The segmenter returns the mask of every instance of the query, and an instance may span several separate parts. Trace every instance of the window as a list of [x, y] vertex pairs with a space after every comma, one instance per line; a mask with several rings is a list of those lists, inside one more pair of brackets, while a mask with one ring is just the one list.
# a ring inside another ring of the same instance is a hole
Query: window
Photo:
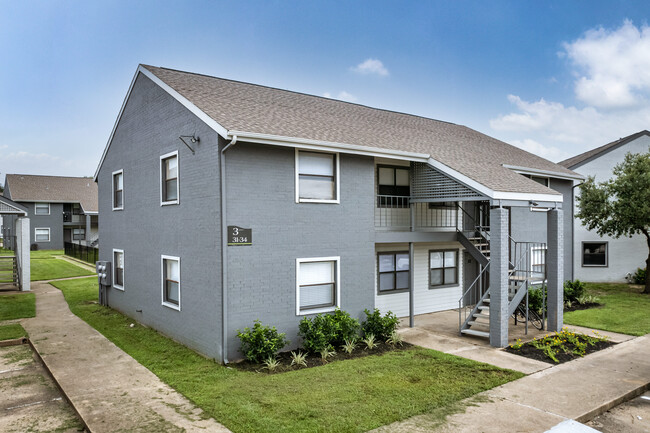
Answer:
[[171, 256], [161, 256], [162, 274], [162, 304], [174, 309], [180, 310], [180, 292], [181, 288], [180, 281], [180, 258]]
[[72, 214], [75, 215], [80, 215], [82, 214], [80, 205], [75, 203], [75, 204], [72, 205]]
[[386, 253], [378, 253], [378, 290], [379, 294], [395, 292], [409, 289], [410, 285], [410, 277], [409, 252], [388, 252]]
[[430, 251], [430, 288], [452, 285], [456, 285], [458, 282], [458, 250], [446, 250], [444, 251]]
[[113, 273], [114, 271], [113, 280], [113, 287], [119, 289], [124, 290], [124, 250], [113, 249]]
[[339, 156], [338, 154], [303, 151], [296, 150], [296, 202], [310, 202], [333, 203], [339, 203], [339, 174]]
[[400, 167], [378, 166], [377, 178], [378, 180], [378, 207], [405, 208], [409, 208], [410, 184], [409, 167]]
[[113, 210], [119, 210], [123, 209], [123, 170], [118, 170], [120, 171], [113, 172]]
[[531, 276], [538, 278], [543, 278], [546, 274], [546, 256], [547, 248], [542, 246], [538, 247], [531, 247], [530, 256], [530, 266]]
[[50, 242], [50, 228], [35, 228], [35, 242]]
[[178, 204], [179, 202], [179, 189], [178, 152], [176, 151], [171, 153], [161, 156], [161, 205]]
[[339, 279], [339, 257], [326, 257], [322, 258], [302, 259], [296, 259], [297, 308], [296, 315], [311, 314], [329, 311], [332, 311], [339, 306], [339, 298], [340, 288], [338, 283]]
[[35, 212], [34, 210], [35, 215], [50, 215], [50, 204], [48, 203], [35, 203]]
[[582, 266], [586, 267], [593, 266], [601, 266], [605, 267], [608, 266], [607, 250], [608, 244], [607, 242], [582, 242], [582, 249], [583, 253], [582, 258]]
[[85, 238], [85, 229], [81, 228], [75, 228], [77, 229], [73, 229], [73, 240], [84, 240]]

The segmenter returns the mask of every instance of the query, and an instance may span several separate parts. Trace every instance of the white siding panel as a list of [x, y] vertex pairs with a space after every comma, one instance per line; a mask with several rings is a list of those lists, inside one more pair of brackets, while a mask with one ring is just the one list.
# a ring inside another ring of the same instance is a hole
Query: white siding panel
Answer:
[[[458, 243], [419, 243], [415, 245], [415, 261], [411, 268], [414, 273], [415, 284], [414, 299], [416, 315], [457, 308], [459, 300], [462, 294], [462, 277], [463, 273], [462, 246]], [[433, 289], [429, 289], [429, 267], [428, 256], [429, 250], [455, 249], [459, 251], [458, 262], [459, 284], [455, 286]], [[375, 269], [375, 305], [384, 315], [387, 311], [391, 311], [399, 317], [409, 316], [409, 293], [382, 294], [377, 295], [377, 269]], [[389, 251], [408, 251], [408, 244], [376, 244], [376, 252]]]

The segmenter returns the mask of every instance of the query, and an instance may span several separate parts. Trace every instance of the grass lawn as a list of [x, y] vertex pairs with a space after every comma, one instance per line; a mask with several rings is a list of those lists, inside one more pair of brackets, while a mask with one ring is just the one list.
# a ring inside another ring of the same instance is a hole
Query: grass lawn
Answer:
[[28, 336], [27, 334], [20, 324], [11, 324], [9, 325], [4, 325], [0, 326], [0, 341], [4, 340], [15, 339]]
[[47, 280], [54, 279], [80, 276], [93, 275], [94, 273], [72, 263], [56, 257], [63, 255], [63, 250], [40, 250], [31, 252], [31, 281]]
[[154, 330], [137, 325], [130, 329], [131, 319], [97, 304], [97, 279], [90, 278], [53, 282], [55, 286], [61, 289], [73, 313], [83, 319], [167, 383], [190, 399], [208, 414], [235, 432], [361, 432], [415, 415], [432, 412], [442, 420], [462, 399], [523, 376], [523, 374], [421, 348], [391, 352], [387, 354], [331, 363], [324, 366], [274, 375], [241, 371], [224, 367], [161, 335]]
[[597, 296], [602, 307], [564, 313], [564, 320], [566, 324], [582, 326], [620, 333], [638, 336], [650, 333], [650, 295], [642, 294], [643, 288], [633, 288], [627, 284], [591, 283], [587, 283], [587, 294]]
[[0, 295], [0, 321], [22, 318], [33, 317], [35, 316], [35, 297], [34, 293], [27, 292], [23, 293], [6, 295]]
[[0, 255], [8, 255], [13, 256], [14, 254], [13, 250], [0, 247]]

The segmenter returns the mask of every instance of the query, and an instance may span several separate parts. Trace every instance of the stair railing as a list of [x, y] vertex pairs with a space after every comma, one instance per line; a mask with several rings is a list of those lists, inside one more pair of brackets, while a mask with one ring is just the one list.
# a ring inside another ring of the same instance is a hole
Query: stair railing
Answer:
[[481, 303], [489, 294], [489, 288], [482, 292], [482, 284], [484, 280], [488, 276], [489, 262], [488, 265], [484, 267], [476, 278], [463, 294], [459, 300], [459, 331], [466, 329], [468, 323], [476, 312]]
[[[490, 238], [489, 227], [483, 226], [477, 224], [475, 218], [468, 213], [461, 205], [460, 203], [457, 203], [457, 208], [460, 209], [459, 215], [461, 215], [460, 222], [457, 218], [457, 231], [462, 232], [468, 239], [473, 237], [480, 236], [485, 240], [489, 242]], [[458, 226], [460, 223], [460, 227]]]

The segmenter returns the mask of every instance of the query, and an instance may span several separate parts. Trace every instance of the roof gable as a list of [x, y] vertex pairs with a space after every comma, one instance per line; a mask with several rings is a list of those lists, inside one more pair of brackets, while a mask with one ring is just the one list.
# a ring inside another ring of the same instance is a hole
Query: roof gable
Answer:
[[623, 138], [619, 138], [619, 139], [565, 160], [557, 163], [567, 168], [574, 169], [592, 160], [601, 156], [630, 142], [635, 140], [643, 135], [650, 136], [650, 131], [646, 130], [641, 131]]
[[93, 182], [91, 178], [85, 177], [71, 177], [51, 176], [8, 174], [6, 177], [6, 184], [10, 186], [10, 199], [16, 202], [49, 202], [80, 203], [85, 213], [98, 213], [98, 201], [97, 184]]

